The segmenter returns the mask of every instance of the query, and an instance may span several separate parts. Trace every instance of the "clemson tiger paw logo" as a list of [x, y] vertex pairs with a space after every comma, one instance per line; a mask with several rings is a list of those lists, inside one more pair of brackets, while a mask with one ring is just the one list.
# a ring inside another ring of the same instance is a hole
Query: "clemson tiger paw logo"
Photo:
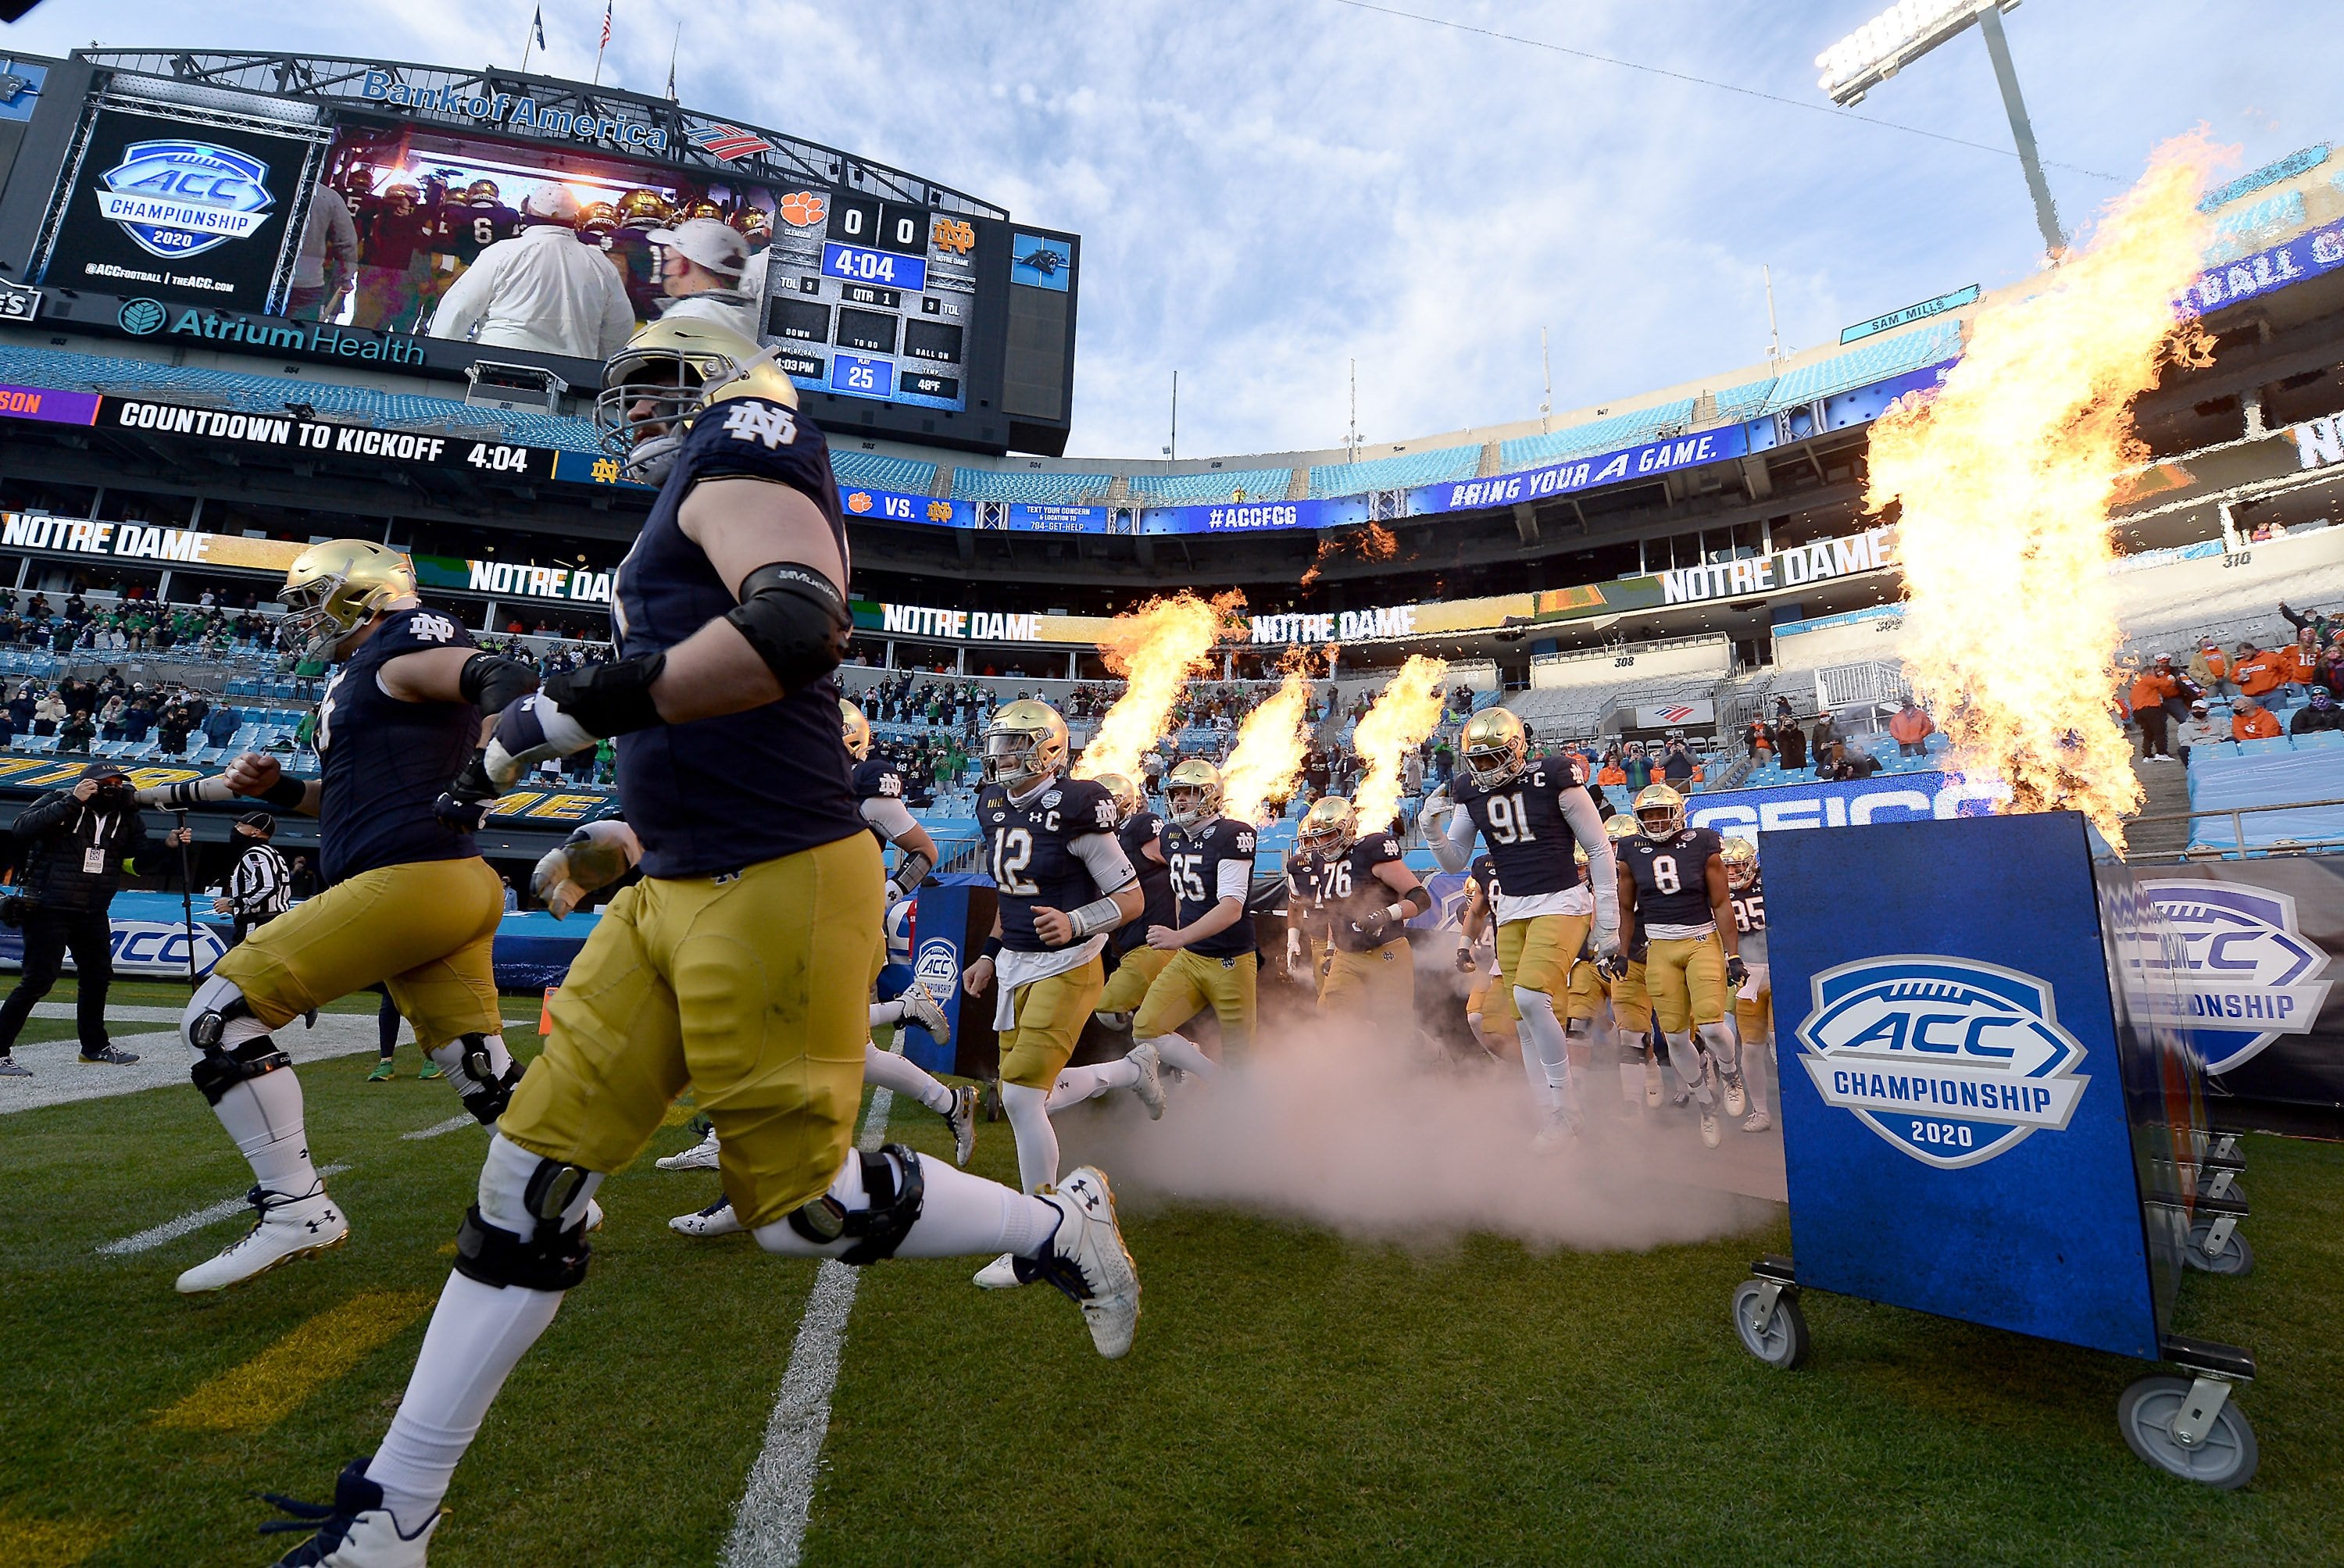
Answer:
[[821, 224], [826, 217], [826, 205], [819, 195], [809, 190], [789, 193], [779, 202], [778, 210], [783, 219], [793, 226], [803, 228]]

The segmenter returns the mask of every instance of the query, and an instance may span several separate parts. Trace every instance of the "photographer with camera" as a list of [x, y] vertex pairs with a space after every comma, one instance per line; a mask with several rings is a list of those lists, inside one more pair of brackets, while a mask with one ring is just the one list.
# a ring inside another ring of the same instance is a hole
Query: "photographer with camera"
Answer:
[[[81, 1062], [127, 1066], [139, 1058], [111, 1045], [105, 1025], [106, 998], [112, 976], [109, 907], [127, 865], [152, 845], [127, 777], [117, 765], [94, 762], [71, 789], [48, 792], [17, 816], [12, 830], [25, 845], [21, 895], [0, 905], [0, 919], [21, 927], [24, 944], [23, 976], [0, 1007], [0, 1076], [29, 1076], [12, 1057], [13, 1046], [35, 1004], [50, 992], [69, 950], [79, 980], [76, 1016]], [[188, 840], [184, 826], [167, 835], [162, 845], [174, 847]]]

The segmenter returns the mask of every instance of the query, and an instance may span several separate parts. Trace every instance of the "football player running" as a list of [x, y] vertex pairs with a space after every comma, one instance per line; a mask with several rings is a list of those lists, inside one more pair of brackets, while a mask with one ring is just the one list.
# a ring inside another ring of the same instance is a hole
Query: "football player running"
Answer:
[[1168, 868], [1164, 861], [1159, 842], [1164, 825], [1161, 817], [1147, 806], [1143, 791], [1125, 774], [1102, 772], [1095, 781], [1116, 801], [1118, 821], [1116, 837], [1140, 882], [1143, 898], [1140, 915], [1110, 933], [1106, 956], [1113, 967], [1097, 1004], [1096, 1016], [1109, 1027], [1124, 1031], [1152, 983], [1172, 955], [1148, 946], [1146, 933], [1153, 926], [1169, 924], [1174, 915]]
[[1285, 966], [1289, 978], [1310, 986], [1316, 997], [1322, 993], [1330, 947], [1331, 926], [1322, 859], [1304, 842], [1298, 828], [1295, 846], [1284, 865], [1288, 908]]
[[1767, 958], [1766, 917], [1758, 851], [1753, 840], [1727, 836], [1722, 849], [1738, 938], [1738, 951], [1748, 975], [1735, 993], [1734, 1011], [1740, 1047], [1739, 1076], [1748, 1096], [1750, 1114], [1743, 1123], [1744, 1131], [1763, 1132], [1773, 1125], [1764, 1101], [1764, 1057], [1751, 1056], [1753, 1045], [1763, 1052], [1772, 1047], [1771, 973]]
[[1728, 993], [1747, 980], [1746, 966], [1738, 954], [1720, 835], [1712, 830], [1686, 825], [1682, 796], [1666, 784], [1652, 784], [1637, 795], [1633, 808], [1639, 832], [1625, 841], [1618, 876], [1623, 935], [1647, 936], [1644, 979], [1675, 1069], [1698, 1104], [1702, 1141], [1713, 1149], [1722, 1142], [1713, 1077], [1723, 1086], [1727, 1114], [1742, 1115], [1744, 1098], [1734, 1036], [1725, 1021]]
[[833, 677], [850, 636], [847, 542], [825, 441], [767, 351], [709, 321], [688, 319], [647, 327], [607, 367], [596, 416], [634, 472], [661, 483], [646, 523], [613, 582], [617, 660], [561, 675], [501, 714], [489, 747], [489, 776], [507, 783], [533, 763], [617, 737], [619, 794], [643, 848], [643, 878], [611, 900], [551, 1004], [551, 1035], [501, 1118], [404, 1399], [378, 1454], [346, 1466], [316, 1535], [282, 1560], [285, 1564], [419, 1568], [442, 1517], [439, 1502], [502, 1382], [587, 1271], [586, 1205], [605, 1176], [632, 1159], [687, 1085], [722, 1137], [721, 1177], [742, 1222], [769, 1251], [849, 1262], [1007, 1252], [1029, 1259], [1079, 1303], [1101, 1354], [1127, 1353], [1138, 1313], [1138, 1285], [1103, 1176], [1086, 1168], [1036, 1198], [894, 1146], [862, 1153], [851, 1142], [863, 1085], [868, 965], [879, 941], [884, 898], [880, 853], [855, 808]]
[[[996, 888], [996, 918], [979, 958], [964, 969], [964, 988], [974, 998], [999, 981], [995, 1009], [1002, 1101], [1017, 1146], [1021, 1183], [1028, 1192], [1049, 1192], [1057, 1181], [1059, 1149], [1048, 1107], [1087, 1098], [1095, 1084], [1060, 1096], [1060, 1079], [1104, 991], [1106, 935], [1140, 911], [1144, 893], [1116, 836], [1118, 806], [1100, 784], [1063, 776], [1070, 748], [1065, 721], [1050, 704], [1026, 698], [998, 709], [985, 733], [986, 781], [977, 802], [977, 822], [988, 839], [990, 873]], [[1156, 1052], [1139, 1044], [1114, 1067], [1154, 1114], [1161, 1110]]]
[[1222, 782], [1216, 767], [1197, 758], [1179, 763], [1167, 775], [1164, 789], [1171, 822], [1164, 830], [1160, 847], [1168, 869], [1174, 897], [1173, 925], [1150, 926], [1145, 937], [1149, 946], [1172, 955], [1147, 991], [1131, 1027], [1140, 1044], [1154, 1047], [1161, 1064], [1207, 1079], [1217, 1071], [1216, 1060], [1177, 1031], [1209, 1006], [1218, 1021], [1223, 1062], [1249, 1049], [1255, 1031], [1258, 958], [1252, 922], [1247, 912], [1256, 853], [1254, 826], [1222, 816]]
[[[1539, 1063], [1546, 1119], [1532, 1146], [1544, 1152], [1562, 1148], [1576, 1137], [1582, 1118], [1571, 1076], [1564, 1009], [1570, 967], [1591, 933], [1600, 959], [1615, 954], [1618, 925], [1611, 842], [1591, 798], [1565, 762], [1529, 756], [1527, 734], [1520, 717], [1503, 707], [1475, 713], [1461, 736], [1462, 775], [1452, 791], [1435, 791], [1426, 801], [1422, 819], [1436, 858], [1445, 871], [1466, 870], [1477, 835], [1487, 845], [1497, 873], [1498, 967], [1513, 981], [1512, 999], [1530, 1056]], [[1582, 873], [1570, 847], [1574, 841], [1587, 851], [1588, 865]]]
[[490, 950], [502, 913], [502, 882], [480, 854], [473, 837], [494, 794], [480, 757], [484, 719], [537, 687], [530, 666], [477, 650], [459, 621], [422, 608], [408, 558], [366, 540], [313, 544], [287, 570], [284, 635], [307, 658], [340, 662], [319, 705], [316, 742], [323, 777], [304, 782], [284, 774], [276, 757], [246, 753], [217, 776], [144, 792], [143, 802], [177, 806], [243, 795], [318, 818], [324, 893], [268, 923], [221, 959], [193, 996], [182, 1017], [182, 1037], [197, 1056], [190, 1075], [252, 1168], [257, 1222], [247, 1235], [177, 1279], [181, 1293], [212, 1292], [346, 1240], [349, 1227], [310, 1160], [300, 1086], [273, 1032], [328, 1002], [381, 982], [472, 1114], [484, 1124], [496, 1122], [520, 1075], [505, 1047]]
[[1362, 834], [1354, 805], [1346, 798], [1329, 795], [1313, 804], [1298, 831], [1297, 841], [1316, 862], [1316, 876], [1329, 918], [1332, 949], [1319, 998], [1321, 1012], [1352, 1012], [1414, 1036], [1414, 960], [1405, 928], [1407, 920], [1430, 909], [1430, 895], [1402, 860], [1398, 838], [1388, 830]]
[[[1460, 916], [1456, 965], [1460, 972], [1476, 975], [1465, 1004], [1466, 1021], [1475, 1041], [1489, 1056], [1522, 1061], [1534, 1077], [1533, 1094], [1542, 1097], [1544, 1083], [1534, 1056], [1524, 1056], [1502, 976], [1496, 962], [1494, 897], [1498, 887], [1493, 858], [1486, 854], [1474, 857], [1467, 875], [1466, 902]], [[1481, 957], [1489, 959], [1486, 972], [1482, 969]]]

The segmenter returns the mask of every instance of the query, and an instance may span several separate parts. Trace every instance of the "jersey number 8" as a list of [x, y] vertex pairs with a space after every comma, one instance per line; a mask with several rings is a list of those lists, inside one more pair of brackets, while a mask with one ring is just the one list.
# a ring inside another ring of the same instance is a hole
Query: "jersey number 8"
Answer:
[[1682, 880], [1675, 857], [1668, 855], [1655, 856], [1652, 863], [1652, 870], [1656, 891], [1662, 894], [1675, 894], [1682, 890]]

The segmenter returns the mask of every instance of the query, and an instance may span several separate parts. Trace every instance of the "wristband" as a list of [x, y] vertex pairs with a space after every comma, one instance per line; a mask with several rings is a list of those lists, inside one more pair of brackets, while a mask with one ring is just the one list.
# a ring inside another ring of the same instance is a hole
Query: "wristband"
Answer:
[[1112, 896], [1104, 896], [1071, 912], [1068, 917], [1076, 940], [1082, 940], [1097, 932], [1111, 929], [1121, 924], [1124, 916]]
[[980, 956], [988, 960], [995, 959], [1003, 949], [1003, 939], [996, 936], [989, 936], [981, 946]]
[[308, 784], [306, 781], [281, 774], [278, 780], [258, 797], [268, 804], [285, 809], [298, 809], [306, 800]]

